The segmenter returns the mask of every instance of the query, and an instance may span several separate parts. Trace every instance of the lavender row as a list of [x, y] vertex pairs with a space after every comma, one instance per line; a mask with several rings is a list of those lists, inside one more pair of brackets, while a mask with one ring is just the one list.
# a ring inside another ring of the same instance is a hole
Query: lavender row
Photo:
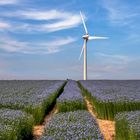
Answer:
[[32, 114], [33, 114], [34, 117], [36, 121], [36, 123], [40, 123], [42, 121], [45, 114], [45, 113], [57, 97], [60, 91], [64, 84], [64, 81], [0, 81], [0, 107], [3, 108], [1, 107], [16, 109], [21, 109]]
[[115, 118], [116, 123], [115, 124], [116, 136], [116, 140], [124, 139], [131, 140], [139, 140], [140, 136], [140, 111], [132, 111], [130, 112], [126, 112], [117, 114]]
[[19, 110], [5, 109], [0, 109], [0, 139], [15, 140], [23, 139], [27, 139], [32, 137], [32, 129], [34, 124], [34, 120], [33, 116], [28, 114], [24, 112]]
[[12, 105], [13, 107], [15, 106], [21, 108], [22, 108], [27, 105], [37, 105], [41, 103], [42, 103], [42, 101], [52, 93], [53, 93], [62, 85], [64, 81], [0, 81], [0, 106], [7, 107]]
[[96, 122], [95, 118], [92, 117], [89, 112], [85, 111], [75, 111], [73, 112], [59, 113], [55, 115], [52, 119], [45, 127], [45, 131], [44, 135], [39, 139], [42, 140], [54, 140], [58, 139], [71, 140], [81, 140], [85, 139], [92, 140], [102, 140], [104, 139], [103, 136], [100, 131]]
[[133, 81], [127, 80], [122, 81], [120, 80], [113, 81], [111, 80], [92, 80], [90, 81], [80, 81], [81, 87], [92, 102], [100, 118], [109, 119], [114, 119], [115, 114], [118, 112], [124, 111], [139, 110], [140, 108], [140, 81], [136, 80], [131, 80]]
[[81, 93], [80, 87], [79, 89], [77, 82], [72, 80], [70, 80], [66, 83], [68, 84], [64, 87], [64, 90], [62, 94], [61, 94], [57, 100], [57, 106], [60, 112], [64, 112], [77, 110], [86, 109], [85, 103]]

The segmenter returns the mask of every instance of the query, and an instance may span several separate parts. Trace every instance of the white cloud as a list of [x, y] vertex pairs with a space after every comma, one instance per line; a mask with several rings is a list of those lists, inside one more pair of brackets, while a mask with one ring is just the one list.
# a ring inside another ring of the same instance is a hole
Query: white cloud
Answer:
[[[28, 19], [38, 21], [44, 21], [44, 23], [37, 22], [39, 23], [35, 24], [30, 23], [29, 25], [28, 20], [23, 22], [11, 22], [12, 26], [11, 31], [16, 31], [20, 32], [24, 30], [24, 31], [29, 32], [52, 32], [56, 31], [61, 30], [72, 28], [78, 26], [80, 23], [81, 25], [81, 19], [79, 14], [77, 14], [69, 12], [62, 11], [56, 10], [43, 11], [35, 10], [28, 10], [26, 11], [19, 11], [8, 13], [1, 13], [0, 15], [3, 17], [16, 17], [18, 20], [23, 19]], [[51, 24], [50, 22], [51, 20]]]
[[3, 21], [0, 21], [0, 30], [10, 29], [11, 27], [12, 26], [8, 23]]
[[13, 15], [9, 13], [9, 14], [6, 15], [18, 17], [24, 19], [40, 20], [45, 20], [60, 19], [66, 19], [71, 16], [72, 16], [72, 14], [68, 12], [55, 10], [43, 11], [35, 10], [36, 9], [32, 10], [22, 11], [15, 12], [15, 14]]
[[0, 38], [0, 48], [6, 51], [11, 52], [18, 52], [19, 51], [27, 45], [26, 43], [15, 40], [8, 37], [2, 36]]
[[0, 0], [0, 5], [15, 4], [19, 1], [17, 0]]
[[[41, 52], [44, 53], [50, 54], [59, 52], [63, 50], [66, 45], [70, 44], [76, 41], [78, 39], [75, 39], [71, 37], [64, 37], [66, 38], [61, 38], [46, 42], [42, 42], [36, 43], [33, 45], [32, 43], [32, 46], [36, 46], [36, 51], [35, 49], [34, 53], [36, 53], [40, 52], [41, 54]], [[37, 48], [38, 45], [40, 47]], [[31, 48], [34, 50], [35, 48]]]
[[53, 40], [46, 42], [48, 41], [44, 42], [24, 42], [9, 38], [10, 37], [2, 37], [1, 35], [0, 40], [0, 49], [1, 49], [7, 52], [14, 52], [30, 54], [50, 54], [59, 52], [63, 50], [64, 46], [65, 46], [77, 40], [70, 37], [61, 38]]
[[61, 30], [70, 28], [78, 26], [81, 22], [81, 21], [80, 17], [76, 16], [70, 16], [70, 17], [61, 21], [59, 21], [55, 23], [49, 24], [47, 24], [41, 27], [43, 28], [41, 29], [45, 30], [45, 29], [49, 32], [51, 32]]
[[36, 43], [36, 46], [39, 46], [37, 45], [45, 47], [46, 46], [55, 47], [53, 46], [57, 47], [61, 46], [66, 45], [75, 41], [77, 40], [71, 37], [67, 37], [65, 38], [61, 38], [50, 41], [46, 42], [42, 42]]

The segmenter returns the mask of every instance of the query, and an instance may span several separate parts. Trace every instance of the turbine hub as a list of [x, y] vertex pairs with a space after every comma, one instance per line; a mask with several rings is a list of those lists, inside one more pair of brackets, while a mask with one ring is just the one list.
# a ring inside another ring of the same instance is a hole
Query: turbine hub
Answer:
[[87, 33], [86, 35], [81, 36], [84, 37], [82, 38], [88, 40], [89, 36]]

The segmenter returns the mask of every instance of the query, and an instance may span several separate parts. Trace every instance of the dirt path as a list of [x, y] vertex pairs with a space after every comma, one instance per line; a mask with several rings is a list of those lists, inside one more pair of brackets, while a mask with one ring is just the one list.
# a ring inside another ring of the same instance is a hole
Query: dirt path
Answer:
[[96, 118], [97, 120], [97, 121], [98, 124], [101, 131], [104, 136], [105, 140], [114, 140], [115, 132], [115, 122], [113, 121], [106, 120], [97, 119], [97, 117], [97, 115], [91, 104], [87, 99], [85, 96], [84, 100], [85, 99], [87, 106], [88, 110], [91, 114], [92, 116]]
[[[87, 106], [89, 112], [90, 112], [92, 116], [96, 118], [97, 120], [97, 122], [101, 131], [104, 136], [105, 140], [114, 140], [115, 132], [115, 123], [114, 121], [110, 121], [106, 120], [97, 119], [97, 115], [91, 104], [87, 99], [85, 96], [84, 100], [85, 99]], [[34, 138], [37, 139], [43, 135], [45, 126], [51, 119], [55, 113], [56, 114], [58, 112], [58, 108], [57, 110], [56, 105], [51, 112], [45, 117], [43, 124], [35, 126], [34, 125], [33, 134]]]
[[50, 121], [54, 114], [56, 114], [58, 111], [56, 107], [56, 105], [51, 112], [45, 117], [43, 124], [34, 126], [33, 131], [33, 135], [35, 139], [37, 139], [41, 136], [43, 135], [44, 131], [45, 125]]

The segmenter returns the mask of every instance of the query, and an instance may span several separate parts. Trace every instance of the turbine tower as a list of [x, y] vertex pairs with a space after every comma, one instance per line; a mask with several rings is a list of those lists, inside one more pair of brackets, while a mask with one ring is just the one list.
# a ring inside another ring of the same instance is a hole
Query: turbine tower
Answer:
[[90, 36], [88, 33], [88, 31], [84, 20], [84, 16], [83, 15], [81, 11], [80, 14], [81, 18], [85, 31], [86, 34], [81, 37], [84, 39], [84, 43], [80, 54], [79, 59], [79, 61], [83, 53], [84, 50], [84, 80], [87, 80], [87, 44], [88, 40], [99, 40], [108, 39], [108, 37], [96, 36]]

